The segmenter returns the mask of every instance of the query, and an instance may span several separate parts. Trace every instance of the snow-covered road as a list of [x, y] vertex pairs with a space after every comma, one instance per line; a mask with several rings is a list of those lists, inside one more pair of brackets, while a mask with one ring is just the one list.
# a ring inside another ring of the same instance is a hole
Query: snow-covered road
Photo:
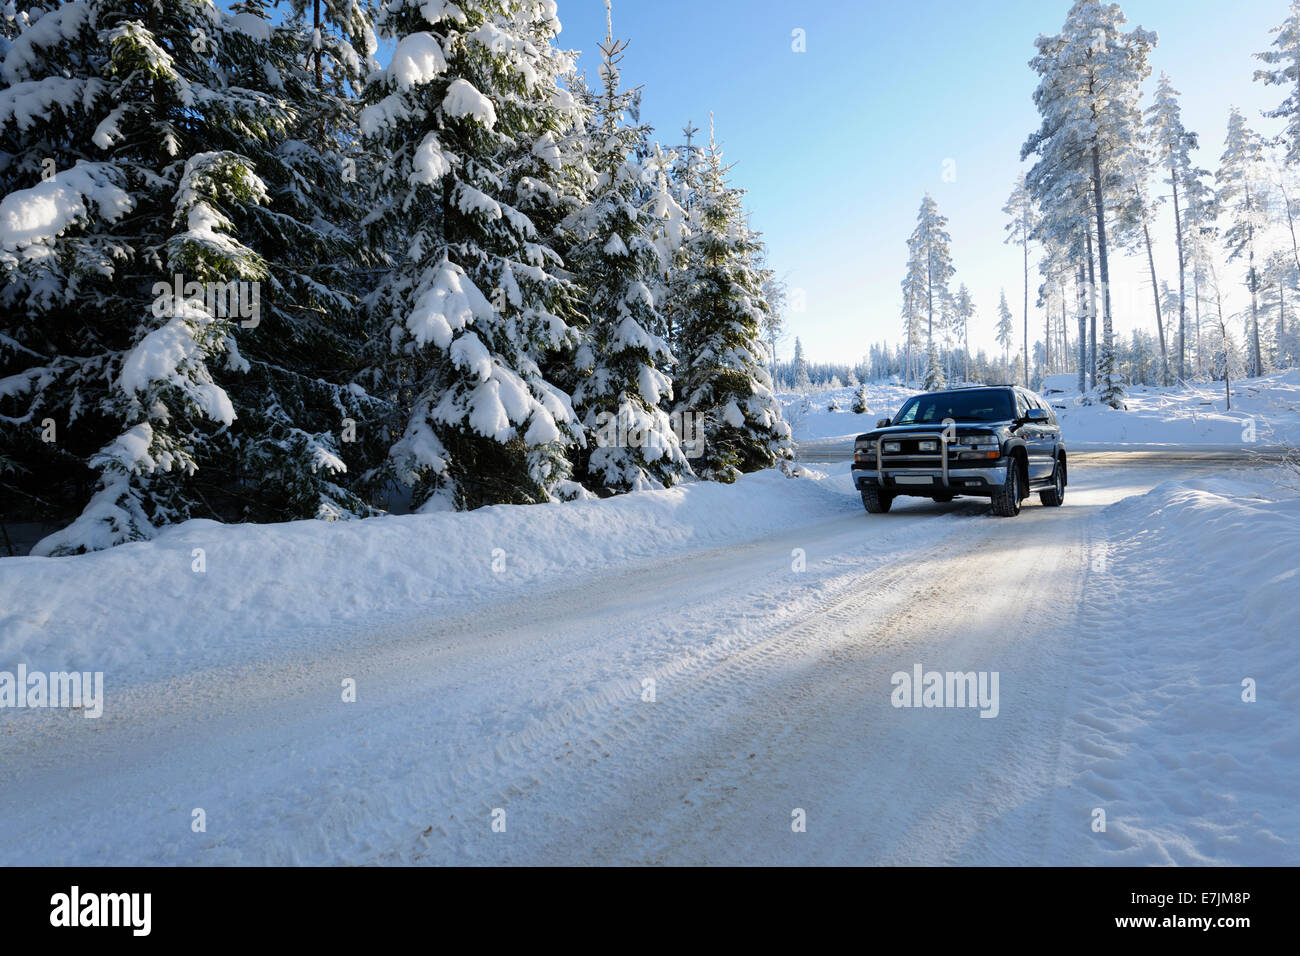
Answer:
[[[1079, 704], [1095, 688], [1118, 610], [1144, 605], [1116, 571], [1104, 507], [1171, 478], [1210, 471], [1216, 464], [1078, 465], [1063, 509], [1028, 505], [1016, 520], [992, 518], [983, 502], [902, 503], [888, 516], [868, 517], [848, 494], [841, 514], [738, 546], [640, 562], [412, 627], [340, 630], [311, 653], [219, 668], [198, 667], [172, 679], [121, 689], [101, 720], [54, 712], [11, 714], [0, 733], [0, 863], [667, 863], [1054, 863], [1195, 861], [1203, 845], [1181, 857], [1126, 833], [1121, 820], [1105, 834], [1089, 828], [1094, 807], [1122, 803], [1124, 779], [1103, 780], [1111, 754], [1096, 753], [1097, 707]], [[997, 716], [986, 720], [973, 708], [895, 708], [891, 674], [924, 670], [999, 673]], [[1262, 781], [1257, 807], [1237, 792], [1238, 810], [1272, 813], [1270, 781]], [[1283, 833], [1279, 860], [1294, 862], [1297, 833]], [[342, 701], [343, 680], [356, 680], [357, 702]], [[192, 830], [195, 809], [203, 810], [206, 832]]]

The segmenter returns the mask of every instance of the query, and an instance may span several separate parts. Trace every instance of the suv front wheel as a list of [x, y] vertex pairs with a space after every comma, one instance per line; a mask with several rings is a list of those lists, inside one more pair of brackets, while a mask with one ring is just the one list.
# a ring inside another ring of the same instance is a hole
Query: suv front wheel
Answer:
[[1007, 471], [1003, 485], [992, 498], [992, 510], [995, 515], [1005, 517], [1012, 517], [1019, 514], [1022, 500], [1021, 485], [1022, 481], [1018, 462], [1015, 457], [1009, 457], [1007, 465]]
[[873, 486], [866, 486], [861, 489], [862, 501], [867, 512], [873, 514], [887, 513], [893, 505], [894, 496]]

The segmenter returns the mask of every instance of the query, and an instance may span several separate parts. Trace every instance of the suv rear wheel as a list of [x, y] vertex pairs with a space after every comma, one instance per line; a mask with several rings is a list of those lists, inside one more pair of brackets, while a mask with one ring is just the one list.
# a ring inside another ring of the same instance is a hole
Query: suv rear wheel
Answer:
[[873, 486], [866, 486], [861, 489], [862, 501], [867, 512], [873, 514], [887, 513], [893, 504], [894, 496]]
[[1007, 472], [1004, 483], [992, 498], [992, 510], [995, 515], [1005, 517], [1012, 517], [1019, 514], [1021, 506], [1021, 487], [1022, 481], [1019, 464], [1015, 456], [1008, 459]]
[[1065, 492], [1065, 480], [1064, 471], [1058, 458], [1055, 465], [1053, 475], [1054, 487], [1039, 493], [1040, 502], [1045, 506], [1054, 507], [1062, 505]]

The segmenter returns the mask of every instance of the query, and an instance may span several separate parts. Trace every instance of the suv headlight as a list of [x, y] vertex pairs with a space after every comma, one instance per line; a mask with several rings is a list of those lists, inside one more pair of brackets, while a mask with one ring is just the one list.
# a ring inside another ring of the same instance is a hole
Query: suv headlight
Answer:
[[885, 442], [883, 445], [883, 451], [887, 453], [898, 453], [902, 447], [899, 442]]
[[959, 451], [973, 450], [978, 451], [996, 451], [1000, 449], [1000, 444], [996, 436], [992, 434], [976, 434], [958, 437], [953, 444], [954, 450]]
[[918, 450], [924, 452], [933, 452], [938, 450], [937, 442], [933, 440], [923, 440], [918, 442]]

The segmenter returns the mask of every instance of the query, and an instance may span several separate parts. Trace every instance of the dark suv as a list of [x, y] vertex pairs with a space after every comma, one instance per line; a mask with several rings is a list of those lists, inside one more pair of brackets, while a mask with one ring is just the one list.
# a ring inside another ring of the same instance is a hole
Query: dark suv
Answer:
[[995, 515], [1016, 516], [1024, 499], [1036, 491], [1045, 506], [1062, 505], [1068, 476], [1066, 450], [1054, 411], [1036, 393], [1014, 385], [959, 388], [920, 394], [908, 399], [894, 418], [879, 421], [875, 430], [857, 437], [851, 474], [868, 513], [887, 513], [897, 496], [925, 497], [944, 503], [960, 495], [990, 497]]

